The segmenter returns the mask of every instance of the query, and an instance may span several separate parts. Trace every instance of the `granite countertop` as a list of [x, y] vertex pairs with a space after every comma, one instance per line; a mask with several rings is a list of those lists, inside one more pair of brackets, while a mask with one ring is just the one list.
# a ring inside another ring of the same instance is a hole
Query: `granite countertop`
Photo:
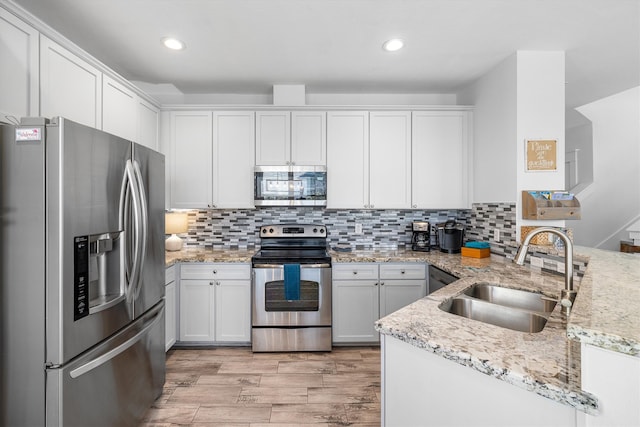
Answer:
[[166, 267], [170, 267], [176, 263], [183, 262], [233, 263], [251, 263], [251, 257], [255, 254], [256, 250], [240, 249], [222, 249], [200, 248], [185, 248], [179, 251], [165, 251], [165, 263]]
[[[378, 321], [375, 328], [380, 332], [502, 380], [591, 414], [598, 414], [598, 402], [596, 397], [580, 388], [580, 340], [608, 349], [638, 356], [640, 339], [640, 315], [637, 309], [640, 299], [640, 257], [581, 247], [575, 249], [576, 258], [587, 259], [589, 263], [583, 280], [576, 282], [578, 294], [569, 320], [557, 305], [543, 331], [539, 333], [522, 333], [471, 320], [444, 312], [438, 308], [440, 303], [458, 294], [474, 283], [481, 282], [497, 283], [512, 288], [539, 291], [548, 296], [557, 298], [564, 285], [562, 276], [533, 270], [516, 265], [506, 258], [493, 255], [489, 258], [477, 259], [445, 254], [439, 252], [417, 253], [409, 251], [379, 251], [335, 254], [334, 262], [396, 262], [427, 261], [461, 278], [456, 282]], [[624, 308], [618, 303], [622, 297], [628, 303]]]
[[[580, 370], [580, 342], [639, 357], [640, 356], [640, 256], [581, 247], [575, 247], [574, 259], [588, 261], [584, 277], [575, 283], [578, 293], [569, 318], [556, 306], [543, 330], [538, 333], [522, 333], [471, 320], [442, 311], [438, 307], [440, 303], [460, 293], [466, 288], [477, 282], [497, 283], [510, 288], [538, 291], [557, 299], [564, 284], [563, 276], [538, 271], [512, 263], [510, 259], [494, 255], [489, 258], [478, 259], [446, 254], [438, 251], [418, 252], [403, 249], [393, 250], [358, 250], [351, 252], [330, 251], [334, 263], [367, 262], [428, 262], [456, 276], [461, 279], [379, 320], [375, 325], [378, 331], [453, 361], [590, 414], [598, 414], [598, 402], [596, 397], [581, 389]], [[166, 252], [166, 266], [178, 262], [250, 262], [256, 250], [188, 249], [175, 252]]]

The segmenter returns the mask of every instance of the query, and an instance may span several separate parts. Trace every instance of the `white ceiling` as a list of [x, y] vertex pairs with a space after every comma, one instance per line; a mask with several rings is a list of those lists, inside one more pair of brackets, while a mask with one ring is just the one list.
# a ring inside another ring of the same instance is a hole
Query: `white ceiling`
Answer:
[[[577, 106], [640, 85], [640, 0], [13, 0], [129, 80], [160, 84], [172, 84], [185, 94], [221, 93], [269, 94], [274, 84], [305, 84], [307, 93], [451, 93], [482, 75], [517, 50], [566, 50], [567, 107]], [[161, 45], [160, 39], [170, 34], [186, 42], [187, 49], [181, 52], [169, 51]], [[405, 49], [394, 53], [383, 52], [382, 42], [392, 37], [402, 37], [406, 42]]]

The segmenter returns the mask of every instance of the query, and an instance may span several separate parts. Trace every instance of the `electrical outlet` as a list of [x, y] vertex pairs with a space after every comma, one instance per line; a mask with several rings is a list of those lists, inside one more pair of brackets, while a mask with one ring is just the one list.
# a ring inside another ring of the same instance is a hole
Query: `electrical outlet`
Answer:
[[493, 240], [497, 242], [501, 241], [500, 240], [500, 229], [495, 228], [493, 234]]
[[355, 223], [355, 234], [362, 234], [363, 232], [362, 224], [360, 223]]

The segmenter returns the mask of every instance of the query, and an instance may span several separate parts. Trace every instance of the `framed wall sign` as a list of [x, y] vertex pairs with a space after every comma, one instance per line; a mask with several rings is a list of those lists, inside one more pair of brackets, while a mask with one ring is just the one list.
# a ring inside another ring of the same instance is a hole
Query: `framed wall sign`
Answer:
[[525, 159], [526, 163], [525, 168], [526, 171], [553, 171], [557, 170], [557, 154], [556, 152], [557, 140], [526, 140], [526, 150]]

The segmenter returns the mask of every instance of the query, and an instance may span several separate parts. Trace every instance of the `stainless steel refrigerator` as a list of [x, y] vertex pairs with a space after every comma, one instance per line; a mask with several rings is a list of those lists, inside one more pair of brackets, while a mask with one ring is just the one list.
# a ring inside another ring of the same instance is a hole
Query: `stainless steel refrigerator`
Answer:
[[62, 118], [26, 118], [18, 125], [0, 125], [0, 426], [135, 426], [152, 403], [161, 393], [165, 378], [164, 321], [164, 156], [140, 145]]

